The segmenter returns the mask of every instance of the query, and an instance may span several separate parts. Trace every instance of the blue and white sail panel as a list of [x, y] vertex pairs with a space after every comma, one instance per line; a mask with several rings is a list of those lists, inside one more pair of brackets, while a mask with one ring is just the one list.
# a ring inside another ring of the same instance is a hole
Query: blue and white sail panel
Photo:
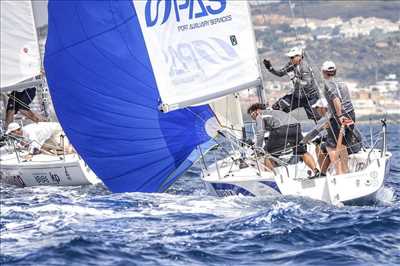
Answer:
[[163, 110], [168, 111], [196, 104], [232, 93], [238, 90], [259, 84], [260, 78], [254, 34], [251, 22], [249, 7], [247, 1], [207, 0], [166, 1], [133, 1], [141, 26], [160, 94]]
[[157, 192], [162, 191], [177, 178], [176, 171], [199, 144], [209, 141], [210, 137], [205, 128], [214, 118], [209, 106], [200, 106], [163, 114], [158, 109], [160, 95], [158, 91], [154, 73], [138, 19], [137, 13], [131, 1], [50, 1], [48, 6], [49, 14], [49, 27], [46, 45], [45, 62], [46, 73], [51, 94], [58, 118], [71, 142], [85, 161], [102, 180], [108, 188], [114, 192], [138, 191], [145, 192]]
[[6, 88], [36, 76], [40, 74], [41, 64], [41, 58], [39, 52], [39, 47], [32, 6], [31, 1], [26, 1], [20, 0], [18, 1], [0, 1], [0, 44], [1, 48], [0, 85], [1, 91], [4, 92]]

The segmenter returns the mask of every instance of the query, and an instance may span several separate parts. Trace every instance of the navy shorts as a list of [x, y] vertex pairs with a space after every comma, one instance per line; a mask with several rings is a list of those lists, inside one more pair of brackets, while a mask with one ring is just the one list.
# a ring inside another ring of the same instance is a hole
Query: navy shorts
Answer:
[[264, 148], [265, 151], [275, 157], [279, 157], [288, 149], [292, 149], [294, 155], [304, 155], [307, 151], [307, 147], [305, 143], [300, 143], [303, 138], [301, 131], [301, 124], [294, 124], [292, 125], [288, 125], [273, 129], [270, 133], [268, 140]]
[[[337, 144], [337, 140], [340, 132], [340, 129], [341, 125], [338, 118], [334, 117], [330, 119], [330, 125], [327, 129], [328, 133], [326, 141], [327, 146], [331, 148], [336, 148]], [[355, 137], [353, 135], [354, 125], [345, 128], [345, 133], [343, 139], [342, 144], [350, 147], [353, 141], [351, 140]], [[355, 122], [355, 115], [354, 111], [350, 112], [346, 113], [343, 115], [351, 119]]]
[[24, 90], [20, 92], [18, 91], [13, 91], [10, 96], [9, 94], [9, 99], [7, 105], [7, 111], [13, 110], [15, 114], [20, 110], [30, 110], [29, 104], [32, 102], [36, 94], [36, 89], [34, 86], [33, 88], [29, 88]]
[[312, 107], [318, 100], [319, 99], [319, 95], [317, 93], [310, 95], [306, 97], [306, 96], [299, 97], [298, 93], [291, 93], [293, 94], [288, 94], [279, 99], [277, 102], [272, 105], [272, 108], [276, 110], [281, 110], [287, 113], [288, 113], [298, 108], [303, 107], [307, 115], [308, 119], [312, 120], [317, 121], [321, 118], [319, 114]]

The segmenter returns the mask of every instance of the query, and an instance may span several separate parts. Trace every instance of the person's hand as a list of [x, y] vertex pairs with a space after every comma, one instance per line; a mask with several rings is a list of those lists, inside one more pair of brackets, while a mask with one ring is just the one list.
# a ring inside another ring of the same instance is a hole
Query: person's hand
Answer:
[[259, 149], [257, 149], [256, 152], [257, 156], [261, 157], [265, 155], [265, 152], [263, 150]]
[[272, 68], [271, 62], [269, 60], [265, 59], [263, 61], [265, 67], [269, 70], [273, 69]]
[[272, 105], [272, 109], [275, 110], [280, 110], [280, 108], [279, 101], [277, 102]]
[[339, 118], [340, 124], [345, 126], [349, 126], [355, 123], [354, 122], [352, 119], [351, 119], [347, 117], [343, 116], [342, 116], [340, 117]]

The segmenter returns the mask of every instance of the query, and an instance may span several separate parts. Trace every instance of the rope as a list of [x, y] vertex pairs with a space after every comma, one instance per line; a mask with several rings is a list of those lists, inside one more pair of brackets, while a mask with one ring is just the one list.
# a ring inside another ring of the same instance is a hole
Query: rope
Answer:
[[10, 99], [14, 100], [14, 113], [15, 111], [15, 102], [17, 102], [22, 106], [26, 108], [29, 108], [29, 105], [28, 105], [16, 97], [15, 95], [11, 94], [9, 96]]

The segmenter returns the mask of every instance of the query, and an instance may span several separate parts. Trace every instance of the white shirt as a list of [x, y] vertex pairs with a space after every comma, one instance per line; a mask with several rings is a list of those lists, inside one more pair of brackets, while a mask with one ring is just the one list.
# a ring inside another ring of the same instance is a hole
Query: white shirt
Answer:
[[52, 134], [59, 132], [61, 128], [59, 124], [55, 122], [41, 122], [37, 123], [34, 123], [27, 125], [22, 128], [23, 136], [28, 142], [29, 140], [29, 153], [33, 153], [34, 149], [38, 149], [40, 150], [43, 144], [49, 139], [54, 135]]

